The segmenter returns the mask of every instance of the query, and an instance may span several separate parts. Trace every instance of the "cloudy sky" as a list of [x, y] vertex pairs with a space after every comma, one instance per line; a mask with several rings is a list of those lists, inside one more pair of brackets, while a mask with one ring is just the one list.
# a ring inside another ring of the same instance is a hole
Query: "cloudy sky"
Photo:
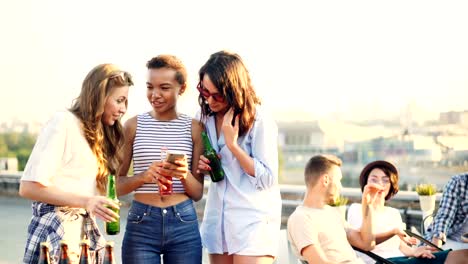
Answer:
[[468, 4], [461, 1], [272, 1], [73, 1], [41, 1], [17, 0], [0, 2], [0, 121], [15, 119], [44, 121], [55, 111], [69, 107], [79, 92], [82, 80], [89, 70], [97, 64], [108, 62], [116, 63], [133, 74], [137, 84], [131, 90], [127, 117], [150, 109], [145, 97], [145, 62], [157, 54], [168, 53], [176, 55], [184, 61], [189, 71], [191, 88], [181, 99], [179, 110], [192, 114], [197, 110], [196, 76], [199, 68], [214, 51], [228, 49], [239, 53], [245, 60], [251, 73], [254, 84], [265, 104], [279, 118], [341, 118], [355, 120], [382, 118], [398, 115], [409, 105], [422, 118], [434, 117], [438, 111], [467, 110], [468, 86]]

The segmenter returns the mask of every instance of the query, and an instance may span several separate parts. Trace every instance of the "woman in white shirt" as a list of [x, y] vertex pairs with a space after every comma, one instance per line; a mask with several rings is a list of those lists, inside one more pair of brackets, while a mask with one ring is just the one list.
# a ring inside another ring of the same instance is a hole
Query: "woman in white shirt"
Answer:
[[120, 118], [126, 111], [129, 86], [133, 85], [131, 75], [112, 64], [101, 64], [92, 69], [83, 81], [81, 92], [69, 110], [56, 113], [44, 127], [36, 142], [21, 179], [19, 195], [32, 200], [33, 217], [28, 229], [28, 236], [23, 263], [38, 263], [40, 242], [48, 241], [51, 245], [51, 253], [52, 263], [58, 260], [59, 240], [67, 240], [72, 261], [77, 260], [79, 252], [79, 243], [82, 238], [90, 239], [90, 247], [93, 252], [103, 247], [105, 242], [97, 227], [94, 216], [106, 221], [112, 221], [119, 217], [109, 207], [119, 208], [117, 204], [104, 196], [108, 173], [115, 174], [120, 159], [119, 152], [123, 142]]
[[[210, 184], [201, 230], [203, 244], [209, 253], [211, 263], [272, 263], [277, 252], [281, 217], [281, 202], [278, 179], [277, 127], [272, 117], [259, 106], [260, 102], [251, 83], [249, 73], [239, 55], [224, 51], [211, 54], [209, 60], [200, 68], [198, 89], [200, 93], [201, 118], [214, 149], [220, 154], [225, 176], [224, 180]], [[205, 172], [210, 169], [208, 160], [201, 155], [198, 169]]]
[[[392, 164], [386, 161], [375, 161], [368, 164], [362, 171], [360, 177], [360, 181], [361, 191], [369, 183], [374, 183], [379, 184], [384, 187], [384, 191], [377, 197], [377, 201], [374, 208], [374, 217], [373, 228], [376, 235], [376, 246], [373, 252], [396, 263], [445, 263], [464, 263], [456, 261], [463, 260], [465, 252], [455, 251], [452, 252], [446, 251], [435, 252], [433, 248], [427, 246], [413, 247], [407, 245], [416, 243], [415, 239], [408, 238], [402, 230], [404, 226], [402, 219], [398, 210], [391, 207], [385, 206], [385, 202], [393, 197], [399, 190], [398, 184], [399, 176], [397, 168]], [[362, 219], [361, 204], [352, 204], [348, 210], [348, 215], [347, 219], [350, 225], [356, 228], [361, 228]], [[364, 255], [361, 257], [368, 263], [374, 263], [376, 262]]]

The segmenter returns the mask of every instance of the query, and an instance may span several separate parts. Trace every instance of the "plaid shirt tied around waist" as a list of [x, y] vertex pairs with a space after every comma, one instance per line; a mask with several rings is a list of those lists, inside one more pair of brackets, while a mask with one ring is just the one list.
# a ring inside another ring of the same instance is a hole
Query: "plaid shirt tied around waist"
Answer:
[[38, 263], [40, 252], [40, 243], [47, 241], [51, 244], [51, 263], [56, 263], [58, 259], [59, 249], [59, 243], [64, 235], [63, 219], [67, 217], [83, 217], [83, 229], [85, 235], [90, 241], [90, 250], [95, 251], [100, 263], [103, 262], [104, 248], [106, 242], [100, 231], [94, 218], [90, 217], [86, 210], [81, 208], [74, 208], [52, 205], [40, 202], [32, 202], [32, 210], [33, 216], [28, 228], [28, 237], [24, 253], [23, 263]]

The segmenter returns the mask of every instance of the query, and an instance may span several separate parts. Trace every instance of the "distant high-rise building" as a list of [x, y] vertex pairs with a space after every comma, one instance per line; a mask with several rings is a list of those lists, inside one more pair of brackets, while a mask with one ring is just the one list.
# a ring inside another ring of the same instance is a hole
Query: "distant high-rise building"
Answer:
[[443, 124], [460, 124], [461, 120], [461, 117], [463, 112], [450, 111], [448, 112], [444, 112], [440, 113], [439, 120], [440, 123]]
[[325, 133], [320, 127], [318, 121], [305, 121], [301, 122], [278, 122], [279, 136], [279, 147], [283, 154], [284, 164], [286, 168], [302, 168], [309, 158], [314, 155], [322, 153], [337, 154], [338, 150], [337, 148], [330, 149], [325, 146]]

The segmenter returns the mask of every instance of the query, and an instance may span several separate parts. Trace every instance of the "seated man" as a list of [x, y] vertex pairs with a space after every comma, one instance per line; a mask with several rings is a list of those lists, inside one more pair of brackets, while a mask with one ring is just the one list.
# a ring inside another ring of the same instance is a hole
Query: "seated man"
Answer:
[[[295, 254], [302, 260], [306, 260], [310, 263], [365, 263], [357, 257], [351, 245], [368, 251], [374, 249], [376, 242], [376, 237], [373, 233], [373, 224], [377, 206], [379, 202], [383, 201], [386, 194], [385, 189], [380, 185], [374, 182], [368, 182], [363, 188], [361, 208], [362, 218], [362, 223], [359, 230], [351, 228], [349, 224], [334, 209], [326, 204], [338, 197], [341, 186], [340, 181], [342, 177], [340, 168], [341, 162], [337, 157], [320, 155], [311, 158], [308, 162], [305, 169], [305, 180], [307, 189], [303, 204], [297, 207], [288, 220], [287, 228], [289, 241]], [[399, 263], [464, 263], [468, 256], [468, 250], [453, 251], [448, 254], [443, 254], [439, 257], [426, 259], [401, 257], [397, 259], [393, 258], [392, 262]], [[383, 238], [382, 233], [376, 236]], [[381, 242], [386, 240], [381, 238]], [[392, 236], [388, 235], [386, 239]]]
[[363, 222], [360, 230], [352, 229], [336, 211], [327, 204], [338, 196], [341, 188], [341, 160], [333, 156], [318, 155], [311, 158], [308, 162], [305, 169], [305, 181], [307, 189], [303, 205], [297, 207], [288, 220], [287, 228], [289, 241], [295, 254], [302, 260], [306, 260], [310, 263], [364, 263], [356, 255], [350, 244], [365, 250], [372, 250], [375, 245], [375, 238], [372, 232], [373, 204], [377, 195], [382, 192], [382, 188], [376, 184], [369, 184], [364, 188], [362, 202]]
[[[462, 236], [468, 234], [468, 173], [464, 174], [458, 175], [452, 177], [445, 187], [444, 190], [437, 214], [432, 222], [427, 229], [426, 239], [431, 240], [435, 244], [445, 249], [468, 249], [468, 243], [463, 240]], [[443, 242], [446, 244], [442, 246]]]

